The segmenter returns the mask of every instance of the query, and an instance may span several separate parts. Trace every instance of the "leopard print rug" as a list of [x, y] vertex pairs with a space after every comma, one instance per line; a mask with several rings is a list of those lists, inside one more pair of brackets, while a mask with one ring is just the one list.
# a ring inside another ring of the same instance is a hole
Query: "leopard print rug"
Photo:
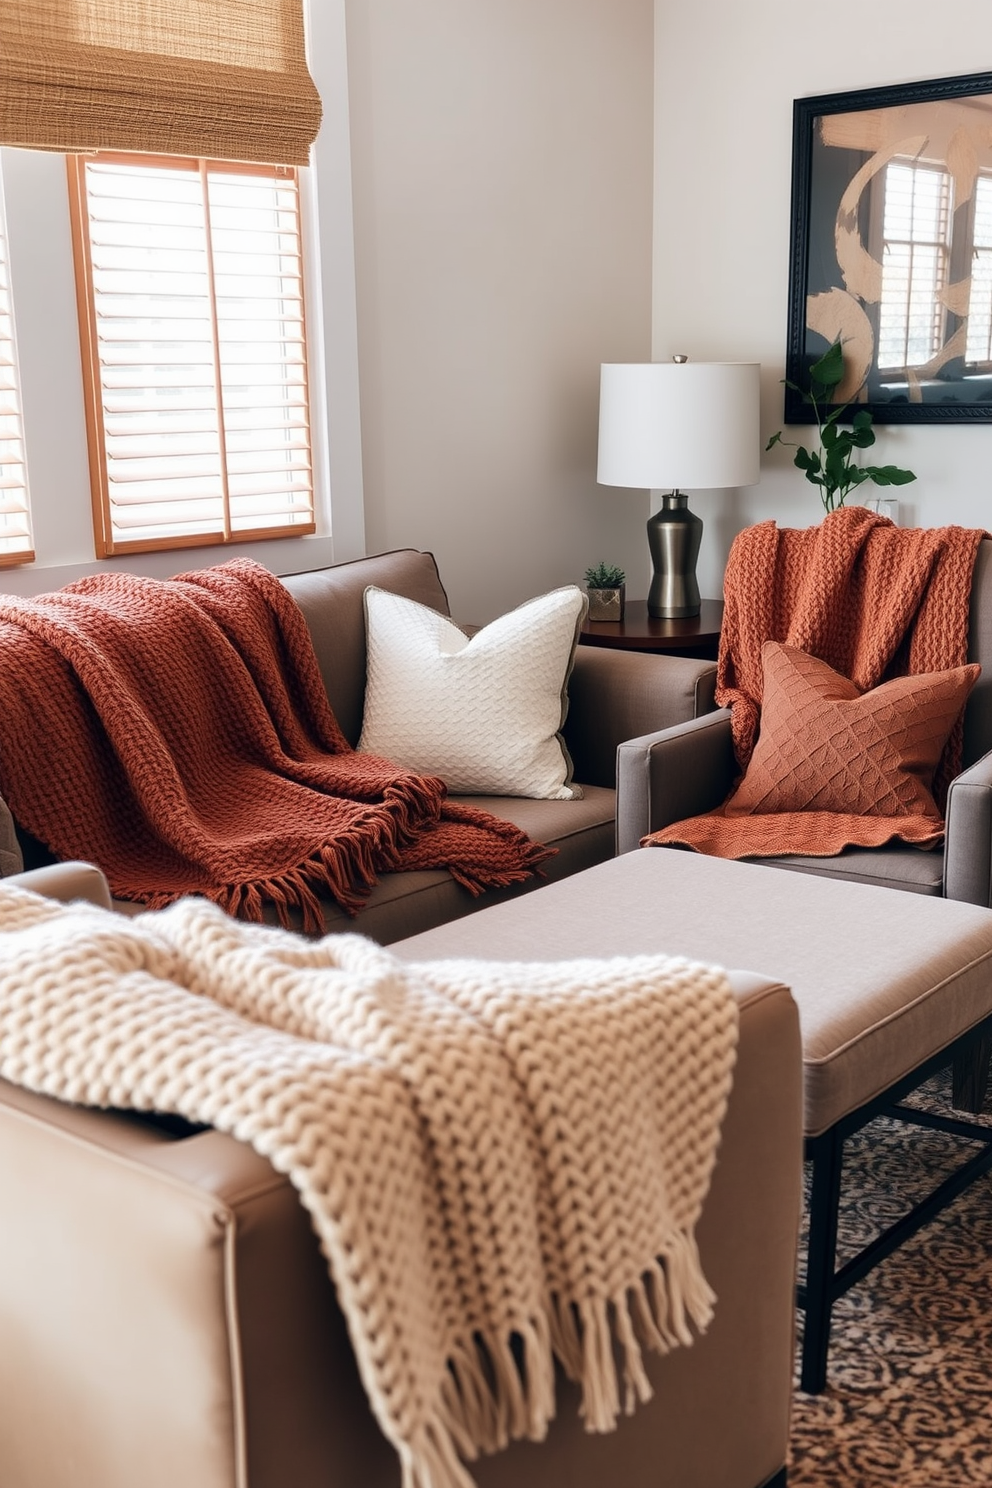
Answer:
[[[788, 1488], [963, 1488], [992, 1485], [992, 1177], [985, 1176], [842, 1299], [834, 1309], [827, 1390], [821, 1396], [794, 1395]], [[879, 1119], [847, 1143], [841, 1217], [842, 1260], [933, 1188], [973, 1146], [944, 1135]], [[947, 1080], [939, 1076], [915, 1098], [946, 1112]], [[988, 1101], [983, 1119], [992, 1123], [992, 1100]]]

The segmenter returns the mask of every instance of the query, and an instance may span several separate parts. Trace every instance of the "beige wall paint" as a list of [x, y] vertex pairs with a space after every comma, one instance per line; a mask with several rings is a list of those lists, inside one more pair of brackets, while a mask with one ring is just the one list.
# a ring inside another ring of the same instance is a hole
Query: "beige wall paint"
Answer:
[[585, 566], [605, 558], [627, 568], [631, 595], [646, 594], [649, 564], [644, 528], [649, 498], [596, 486], [595, 474], [599, 363], [650, 358], [653, 0], [347, 0], [366, 539], [369, 551], [411, 544], [435, 551], [456, 616], [480, 623], [543, 589], [580, 579]]
[[[781, 425], [787, 311], [792, 101], [797, 97], [992, 69], [992, 7], [987, 0], [955, 0], [940, 8], [920, 0], [837, 0], [826, 10], [785, 0], [656, 0], [656, 80], [654, 359], [682, 349], [694, 357], [756, 359], [762, 361], [762, 440]], [[876, 450], [881, 460], [915, 469], [919, 480], [900, 492], [906, 524], [992, 526], [992, 424], [882, 428]], [[806, 526], [823, 516], [815, 491], [791, 465], [789, 451], [764, 456], [761, 484], [736, 493], [701, 493], [691, 501], [706, 523], [698, 573], [703, 593], [718, 594], [729, 543], [740, 527], [769, 517], [789, 526]]]

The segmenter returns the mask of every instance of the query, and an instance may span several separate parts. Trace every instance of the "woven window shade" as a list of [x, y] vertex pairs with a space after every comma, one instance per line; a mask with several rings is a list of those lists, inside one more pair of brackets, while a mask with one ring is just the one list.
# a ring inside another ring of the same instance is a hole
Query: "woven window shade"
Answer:
[[302, 0], [2, 0], [0, 19], [0, 143], [72, 153], [108, 149], [280, 164], [305, 164], [320, 122], [321, 101], [306, 66]]

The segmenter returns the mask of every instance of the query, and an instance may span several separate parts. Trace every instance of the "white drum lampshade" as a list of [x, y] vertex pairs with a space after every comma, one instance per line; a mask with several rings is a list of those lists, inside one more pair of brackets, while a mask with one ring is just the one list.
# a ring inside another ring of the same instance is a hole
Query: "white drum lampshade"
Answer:
[[668, 363], [601, 365], [598, 481], [603, 484], [645, 489], [673, 488], [663, 499], [663, 508], [647, 522], [654, 572], [647, 608], [651, 615], [665, 617], [696, 615], [701, 605], [694, 571], [702, 530], [702, 521], [688, 510], [684, 488], [711, 489], [751, 485], [759, 480], [759, 363], [694, 363], [680, 357]]

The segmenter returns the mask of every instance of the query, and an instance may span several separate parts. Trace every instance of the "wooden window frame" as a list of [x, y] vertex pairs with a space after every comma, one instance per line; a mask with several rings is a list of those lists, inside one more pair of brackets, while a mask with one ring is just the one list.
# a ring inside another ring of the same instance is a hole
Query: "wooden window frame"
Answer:
[[[112, 151], [67, 156], [70, 212], [94, 532], [96, 557], [105, 558], [127, 553], [164, 551], [302, 537], [316, 532], [312, 433], [304, 277], [301, 263], [300, 282], [303, 349], [303, 401], [306, 411], [307, 457], [310, 491], [310, 519], [281, 526], [270, 525], [254, 529], [232, 529], [218, 327], [207, 183], [210, 172], [261, 177], [270, 171], [295, 185], [296, 234], [302, 258], [303, 242], [298, 175], [294, 166], [265, 166], [253, 163]], [[214, 380], [221, 459], [222, 527], [216, 531], [130, 539], [115, 536], [107, 459], [107, 435], [104, 417], [97, 315], [94, 296], [94, 273], [87, 209], [86, 165], [92, 161], [158, 169], [173, 169], [199, 173], [207, 217], [208, 287], [214, 355]]]
[[[4, 415], [16, 419], [18, 427], [21, 450], [21, 460], [5, 463], [20, 464], [23, 474], [21, 482], [15, 486], [0, 485], [0, 495], [7, 489], [15, 489], [23, 492], [23, 501], [18, 510], [23, 512], [26, 535], [26, 546], [17, 550], [0, 553], [0, 569], [9, 569], [34, 562], [36, 557], [34, 548], [32, 518], [24, 439], [23, 408], [16, 340], [16, 328], [11, 286], [9, 240], [7, 236], [2, 186], [0, 181], [0, 266], [5, 272], [6, 290], [0, 285], [0, 305], [5, 300], [10, 323], [10, 347], [12, 374], [11, 404]], [[0, 411], [3, 411], [3, 394], [0, 390]], [[0, 456], [5, 438], [0, 434]]]

